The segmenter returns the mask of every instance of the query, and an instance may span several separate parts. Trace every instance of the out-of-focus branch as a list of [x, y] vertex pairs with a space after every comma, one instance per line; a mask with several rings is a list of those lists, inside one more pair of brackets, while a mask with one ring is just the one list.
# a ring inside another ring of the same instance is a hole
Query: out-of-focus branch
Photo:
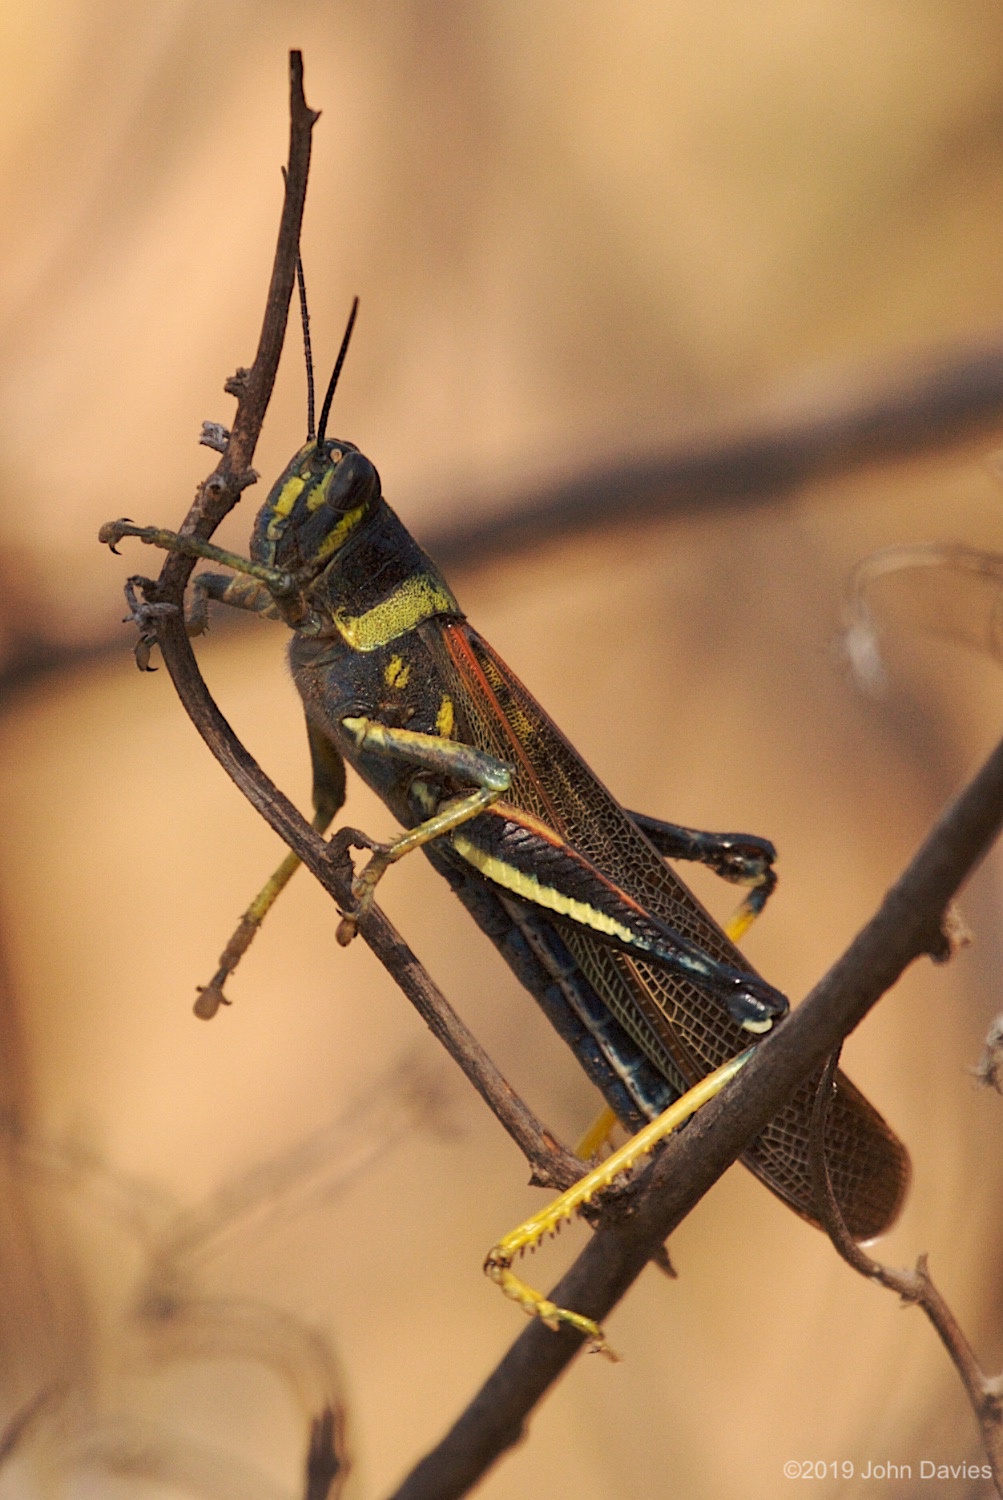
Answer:
[[[624, 521], [719, 511], [768, 503], [806, 483], [870, 463], [887, 462], [943, 448], [964, 439], [997, 437], [1003, 412], [1003, 336], [910, 360], [908, 373], [837, 389], [822, 406], [810, 413], [711, 435], [661, 453], [618, 458], [534, 489], [496, 515], [448, 526], [419, 538], [439, 563], [448, 567], [467, 566], [530, 549], [545, 541]], [[458, 515], [478, 513], [469, 501], [455, 508]]]
[[904, 1302], [920, 1306], [937, 1332], [957, 1370], [977, 1420], [997, 1493], [1003, 1496], [1003, 1376], [986, 1377], [971, 1346], [952, 1311], [929, 1276], [927, 1254], [919, 1255], [914, 1270], [888, 1268], [872, 1258], [851, 1238], [833, 1192], [827, 1168], [824, 1143], [827, 1116], [839, 1051], [832, 1053], [820, 1080], [813, 1109], [809, 1146], [809, 1156], [815, 1193], [823, 1224], [840, 1256], [863, 1276], [899, 1294]]
[[0, 1434], [0, 1466], [2, 1466], [19, 1445], [31, 1426], [44, 1408], [63, 1394], [60, 1385], [56, 1383], [41, 1388], [15, 1411]]
[[[738, 1077], [667, 1144], [639, 1181], [630, 1216], [602, 1225], [567, 1274], [547, 1296], [601, 1323], [643, 1269], [655, 1246], [671, 1234], [719, 1176], [745, 1150], [801, 1082], [811, 1076], [915, 958], [926, 953], [944, 957], [943, 913], [962, 882], [984, 855], [1003, 824], [1003, 742], [942, 816], [873, 918], [790, 1018], [764, 1039]], [[568, 1329], [555, 1334], [536, 1321], [521, 1334], [443, 1441], [421, 1461], [396, 1492], [394, 1500], [445, 1500], [465, 1495], [506, 1449], [518, 1440], [533, 1408], [582, 1347], [583, 1336]]]
[[[344, 1444], [340, 1433], [341, 1415], [331, 1408], [326, 1408], [312, 1423], [306, 1463], [303, 1494], [305, 1500], [334, 1500], [335, 1494], [340, 1492], [347, 1474], [339, 1455], [343, 1452]], [[337, 1479], [339, 1483], [337, 1491], [333, 1488]]]
[[[922, 371], [834, 396], [824, 409], [799, 420], [782, 419], [724, 437], [718, 434], [660, 454], [618, 458], [518, 495], [502, 510], [486, 517], [470, 496], [460, 498], [449, 507], [453, 514], [477, 519], [447, 523], [418, 537], [443, 567], [470, 567], [610, 523], [766, 504], [800, 484], [869, 463], [889, 461], [945, 447], [961, 439], [997, 435], [1003, 415], [1003, 341], [991, 340], [940, 354], [936, 359], [916, 360]], [[59, 645], [35, 634], [10, 647], [0, 673], [0, 695], [4, 698], [48, 672], [80, 664], [119, 649], [118, 633], [112, 638], [79, 646]], [[254, 445], [239, 439], [244, 457], [227, 460], [236, 476], [246, 471]], [[233, 489], [224, 488], [226, 509], [233, 503]], [[235, 620], [218, 628], [240, 628]]]

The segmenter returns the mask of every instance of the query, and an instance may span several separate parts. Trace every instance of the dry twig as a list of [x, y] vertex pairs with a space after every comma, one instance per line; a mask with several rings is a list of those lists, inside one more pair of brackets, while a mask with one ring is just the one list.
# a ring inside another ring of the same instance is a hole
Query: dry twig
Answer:
[[[156, 640], [181, 701], [210, 749], [249, 800], [340, 905], [349, 905], [351, 869], [346, 853], [340, 860], [264, 773], [237, 738], [210, 695], [198, 667], [184, 625], [183, 598], [194, 560], [171, 552], [157, 581], [135, 580], [144, 597], [136, 612], [147, 642]], [[301, 57], [292, 53], [291, 135], [285, 199], [270, 286], [256, 360], [227, 386], [239, 401], [227, 449], [213, 474], [205, 481], [180, 531], [206, 540], [249, 482], [250, 466], [277, 370], [294, 280], [310, 153], [310, 133], [317, 115], [307, 107], [303, 94]], [[580, 1162], [550, 1134], [520, 1100], [381, 911], [375, 905], [359, 924], [360, 934], [394, 978], [532, 1164], [535, 1182], [561, 1190], [580, 1176]]]
[[812, 1115], [809, 1152], [813, 1183], [823, 1225], [840, 1256], [863, 1276], [899, 1294], [904, 1303], [920, 1306], [937, 1332], [957, 1370], [977, 1420], [997, 1493], [1003, 1495], [1003, 1376], [987, 1377], [981, 1368], [970, 1345], [955, 1316], [930, 1277], [926, 1253], [919, 1254], [914, 1270], [889, 1268], [872, 1258], [851, 1238], [834, 1195], [827, 1168], [824, 1143], [827, 1116], [839, 1053], [839, 1048], [830, 1057], [820, 1079]]

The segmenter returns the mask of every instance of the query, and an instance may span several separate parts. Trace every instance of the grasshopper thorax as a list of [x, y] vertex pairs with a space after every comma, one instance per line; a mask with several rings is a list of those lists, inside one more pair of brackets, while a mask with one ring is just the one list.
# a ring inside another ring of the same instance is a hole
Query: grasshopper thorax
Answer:
[[377, 470], [355, 445], [342, 439], [309, 440], [295, 455], [272, 488], [257, 517], [251, 541], [251, 554], [254, 560], [294, 572], [304, 569], [319, 569], [328, 563], [360, 526], [370, 518], [381, 502], [381, 486]]

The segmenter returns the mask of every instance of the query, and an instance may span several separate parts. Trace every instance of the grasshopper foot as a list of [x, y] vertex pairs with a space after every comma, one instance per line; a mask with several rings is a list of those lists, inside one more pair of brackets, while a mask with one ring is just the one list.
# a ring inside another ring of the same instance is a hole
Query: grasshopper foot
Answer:
[[98, 537], [99, 543], [107, 545], [115, 555], [119, 555], [117, 544], [126, 536], [142, 537], [151, 528], [144, 528], [136, 525], [131, 518], [123, 518], [103, 524], [99, 531]]
[[499, 1286], [505, 1295], [519, 1304], [527, 1316], [537, 1319], [554, 1332], [566, 1327], [576, 1331], [589, 1340], [589, 1352], [601, 1354], [613, 1362], [619, 1362], [620, 1357], [609, 1344], [600, 1325], [590, 1318], [558, 1306], [517, 1277], [510, 1269], [510, 1257], [499, 1247], [495, 1247], [488, 1255], [484, 1265], [485, 1274]]
[[137, 665], [141, 671], [157, 670], [150, 666], [150, 656], [156, 641], [155, 622], [159, 619], [177, 613], [177, 606], [172, 603], [140, 600], [137, 590], [144, 592], [154, 589], [155, 585], [152, 580], [135, 574], [127, 580], [124, 590], [129, 612], [122, 622], [135, 624], [140, 633], [134, 650]]
[[376, 884], [387, 866], [385, 855], [392, 846], [379, 843], [357, 829], [345, 827], [332, 836], [329, 846], [334, 864], [352, 866], [347, 852], [351, 848], [371, 851], [373, 856], [363, 871], [351, 878], [351, 895], [353, 903], [351, 909], [343, 912], [336, 935], [338, 943], [342, 946], [348, 946], [356, 935], [359, 922], [372, 903]]
[[207, 986], [197, 986], [198, 996], [193, 1006], [193, 1014], [200, 1019], [211, 1020], [217, 1013], [221, 1006], [229, 1006], [233, 1003], [223, 993], [223, 982], [229, 975], [229, 971], [219, 971]]

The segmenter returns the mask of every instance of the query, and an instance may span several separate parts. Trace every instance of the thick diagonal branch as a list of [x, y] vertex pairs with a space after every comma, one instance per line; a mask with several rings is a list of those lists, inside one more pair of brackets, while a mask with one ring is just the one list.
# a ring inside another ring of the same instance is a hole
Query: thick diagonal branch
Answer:
[[[877, 912], [792, 1016], [760, 1045], [738, 1078], [667, 1145], [644, 1175], [631, 1217], [601, 1227], [566, 1275], [548, 1295], [555, 1302], [601, 1322], [641, 1272], [652, 1252], [679, 1224], [724, 1171], [749, 1145], [804, 1079], [812, 1075], [917, 956], [944, 951], [940, 928], [946, 906], [1003, 827], [1003, 742], [942, 816]], [[446, 1500], [466, 1494], [507, 1447], [517, 1441], [533, 1408], [582, 1347], [582, 1336], [566, 1331], [556, 1334], [535, 1322], [523, 1332], [442, 1442], [421, 1461], [395, 1494], [394, 1500]]]

